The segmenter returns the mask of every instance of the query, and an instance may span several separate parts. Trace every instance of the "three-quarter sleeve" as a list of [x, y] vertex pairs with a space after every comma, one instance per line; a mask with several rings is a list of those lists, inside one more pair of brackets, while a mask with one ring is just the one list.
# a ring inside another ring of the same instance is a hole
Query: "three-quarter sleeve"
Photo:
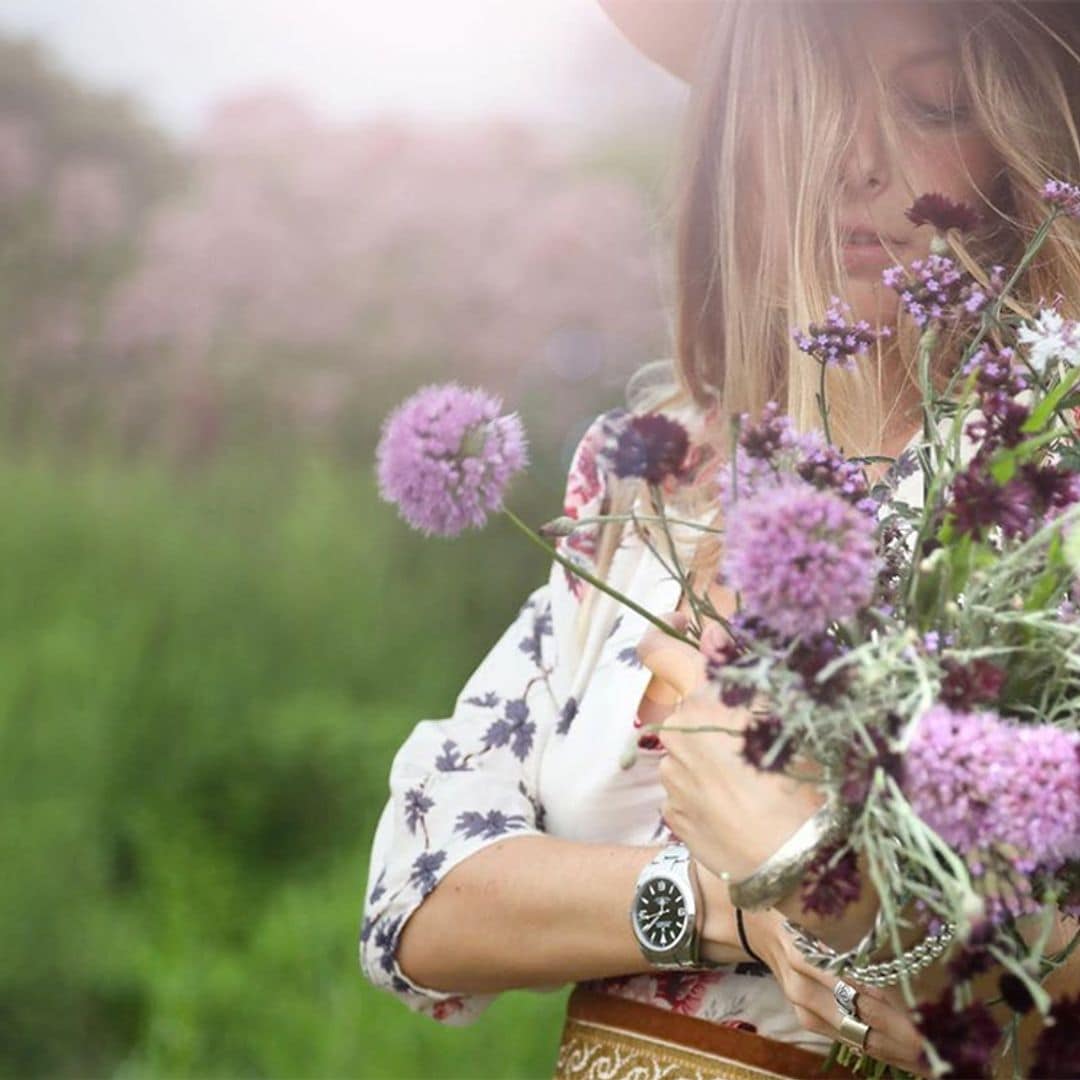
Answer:
[[[548, 580], [529, 595], [516, 616], [464, 685], [448, 718], [419, 722], [393, 757], [389, 778], [390, 793], [374, 834], [360, 933], [360, 966], [369, 981], [399, 997], [409, 1008], [446, 1024], [466, 1024], [474, 1020], [498, 996], [437, 990], [414, 983], [398, 965], [397, 948], [404, 924], [452, 867], [500, 838], [544, 833], [544, 811], [537, 794], [539, 763], [547, 738], [567, 727], [575, 711], [567, 669], [572, 647], [568, 616], [581, 595], [578, 578], [554, 562]], [[590, 425], [572, 457], [564, 500], [564, 514], [576, 518], [602, 512], [604, 484], [595, 453], [604, 417]], [[594, 548], [590, 530], [580, 530], [557, 542], [560, 552], [578, 562], [589, 562]]]

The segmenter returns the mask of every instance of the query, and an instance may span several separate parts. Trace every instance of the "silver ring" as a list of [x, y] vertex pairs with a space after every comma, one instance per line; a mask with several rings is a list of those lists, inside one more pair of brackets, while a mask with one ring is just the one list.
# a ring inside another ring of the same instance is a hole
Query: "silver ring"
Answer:
[[833, 987], [833, 995], [839, 1008], [844, 1015], [858, 1019], [856, 999], [858, 995], [857, 989], [840, 978]]
[[850, 1015], [842, 1012], [839, 1027], [839, 1035], [841, 1040], [859, 1050], [865, 1050], [867, 1040], [870, 1029], [869, 1025], [862, 1022]]

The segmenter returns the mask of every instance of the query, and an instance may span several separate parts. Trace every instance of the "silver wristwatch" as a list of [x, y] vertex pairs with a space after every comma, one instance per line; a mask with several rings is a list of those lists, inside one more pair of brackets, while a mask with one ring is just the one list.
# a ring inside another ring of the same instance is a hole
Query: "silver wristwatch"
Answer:
[[630, 912], [631, 923], [635, 937], [643, 954], [654, 968], [676, 969], [723, 966], [700, 960], [700, 937], [704, 914], [700, 889], [689, 850], [684, 844], [677, 842], [664, 847], [642, 870], [637, 880]]

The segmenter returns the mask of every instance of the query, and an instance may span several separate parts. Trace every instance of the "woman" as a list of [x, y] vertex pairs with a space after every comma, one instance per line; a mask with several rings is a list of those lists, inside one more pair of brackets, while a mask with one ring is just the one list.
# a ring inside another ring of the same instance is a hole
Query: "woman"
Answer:
[[[719, 871], [742, 876], [767, 858], [815, 810], [816, 797], [740, 765], [726, 736], [663, 734], [664, 742], [642, 740], [628, 769], [623, 755], [645, 722], [669, 712], [646, 663], [659, 670], [644, 620], [555, 566], [465, 686], [449, 719], [420, 722], [393, 760], [389, 801], [376, 831], [360, 941], [364, 972], [413, 1008], [446, 1023], [469, 1023], [504, 989], [576, 984], [558, 1075], [623, 1075], [641, 1055], [672, 1066], [667, 1075], [812, 1075], [842, 1024], [831, 978], [805, 964], [782, 925], [784, 914], [806, 921], [796, 899], [737, 918]], [[1077, 17], [1073, 5], [1050, 3], [795, 3], [601, 0], [630, 40], [692, 82], [679, 209], [676, 360], [670, 380], [649, 369], [630, 388], [634, 412], [662, 409], [683, 419], [698, 441], [723, 454], [730, 416], [777, 400], [803, 430], [818, 425], [815, 366], [795, 350], [789, 329], [819, 319], [833, 293], [845, 297], [856, 316], [895, 330], [853, 373], [829, 370], [832, 437], [850, 452], [896, 454], [919, 433], [911, 328], [879, 281], [883, 267], [928, 253], [930, 230], [911, 226], [903, 212], [919, 194], [933, 190], [980, 207], [988, 220], [970, 244], [980, 261], [1014, 261], [1042, 214], [1038, 191], [1046, 176], [1076, 180], [1078, 141]], [[677, 839], [690, 850], [690, 895], [704, 911], [697, 948], [682, 968], [666, 967], [635, 938], [628, 915], [639, 878]], [[634, 530], [610, 526], [575, 531], [561, 547], [653, 612], [677, 609], [680, 591]], [[604, 415], [587, 430], [570, 465], [565, 510], [573, 518], [620, 512], [648, 497], [630, 481], [615, 481], [599, 464], [612, 417]], [[913, 1020], [895, 992], [859, 987], [857, 1021], [868, 1054], [912, 1071], [923, 1071]], [[1021, 298], [1063, 297], [1062, 311], [1074, 318], [1080, 297], [1080, 258], [1074, 238], [1055, 233], [1019, 287]], [[838, 948], [856, 942], [871, 920], [876, 900], [869, 890], [839, 923], [820, 920], [809, 927]], [[710, 521], [714, 494], [705, 483], [669, 493], [681, 516]], [[734, 725], [745, 722], [744, 711], [687, 701], [674, 718]], [[719, 554], [687, 529], [679, 538], [706, 582]], [[959, 345], [946, 342], [937, 376], [945, 375]]]

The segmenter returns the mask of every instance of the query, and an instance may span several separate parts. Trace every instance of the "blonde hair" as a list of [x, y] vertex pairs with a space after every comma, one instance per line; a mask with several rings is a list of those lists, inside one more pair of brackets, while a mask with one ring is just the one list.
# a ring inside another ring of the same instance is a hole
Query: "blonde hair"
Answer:
[[[627, 403], [634, 412], [666, 411], [691, 419], [695, 436], [711, 444], [721, 460], [730, 448], [730, 419], [743, 411], [755, 417], [768, 400], [776, 400], [801, 432], [821, 425], [816, 399], [819, 368], [793, 342], [790, 328], [820, 321], [833, 294], [843, 295], [835, 195], [840, 162], [852, 139], [851, 95], [840, 73], [836, 38], [853, 4], [724, 0], [718, 11], [701, 79], [695, 84], [685, 119], [674, 203], [675, 235], [674, 359], [647, 364], [627, 385]], [[976, 122], [1003, 163], [993, 191], [978, 192], [993, 227], [956, 251], [970, 265], [1015, 264], [1047, 211], [1039, 192], [1047, 177], [1076, 181], [1079, 161], [1080, 59], [1077, 52], [1077, 16], [1058, 18], [1066, 3], [1022, 4], [1016, 0], [940, 4], [956, 33], [962, 75]], [[887, 400], [882, 348], [849, 371], [830, 368], [827, 383], [832, 439], [849, 454], [880, 453], [884, 424], [896, 401]], [[1057, 301], [1066, 316], [1080, 311], [1080, 253], [1074, 221], [1062, 218], [1014, 289], [1018, 310], [1029, 312], [1042, 301]], [[918, 327], [902, 312], [895, 323], [895, 353], [888, 358], [913, 378]], [[785, 221], [790, 236], [777, 267], [772, 244], [753, 244], [746, 223]], [[693, 484], [678, 493], [682, 512], [699, 517], [715, 500], [710, 484]], [[605, 575], [623, 532], [614, 522], [602, 530], [597, 554], [599, 572]], [[639, 482], [621, 481], [615, 485], [610, 513], [625, 513], [643, 491]], [[945, 339], [934, 376], [939, 383], [958, 359], [963, 343]], [[759, 141], [758, 177], [747, 168], [751, 135]], [[716, 557], [717, 544], [700, 544], [698, 565]], [[895, 138], [895, 125], [887, 110], [882, 119], [886, 137]]]

